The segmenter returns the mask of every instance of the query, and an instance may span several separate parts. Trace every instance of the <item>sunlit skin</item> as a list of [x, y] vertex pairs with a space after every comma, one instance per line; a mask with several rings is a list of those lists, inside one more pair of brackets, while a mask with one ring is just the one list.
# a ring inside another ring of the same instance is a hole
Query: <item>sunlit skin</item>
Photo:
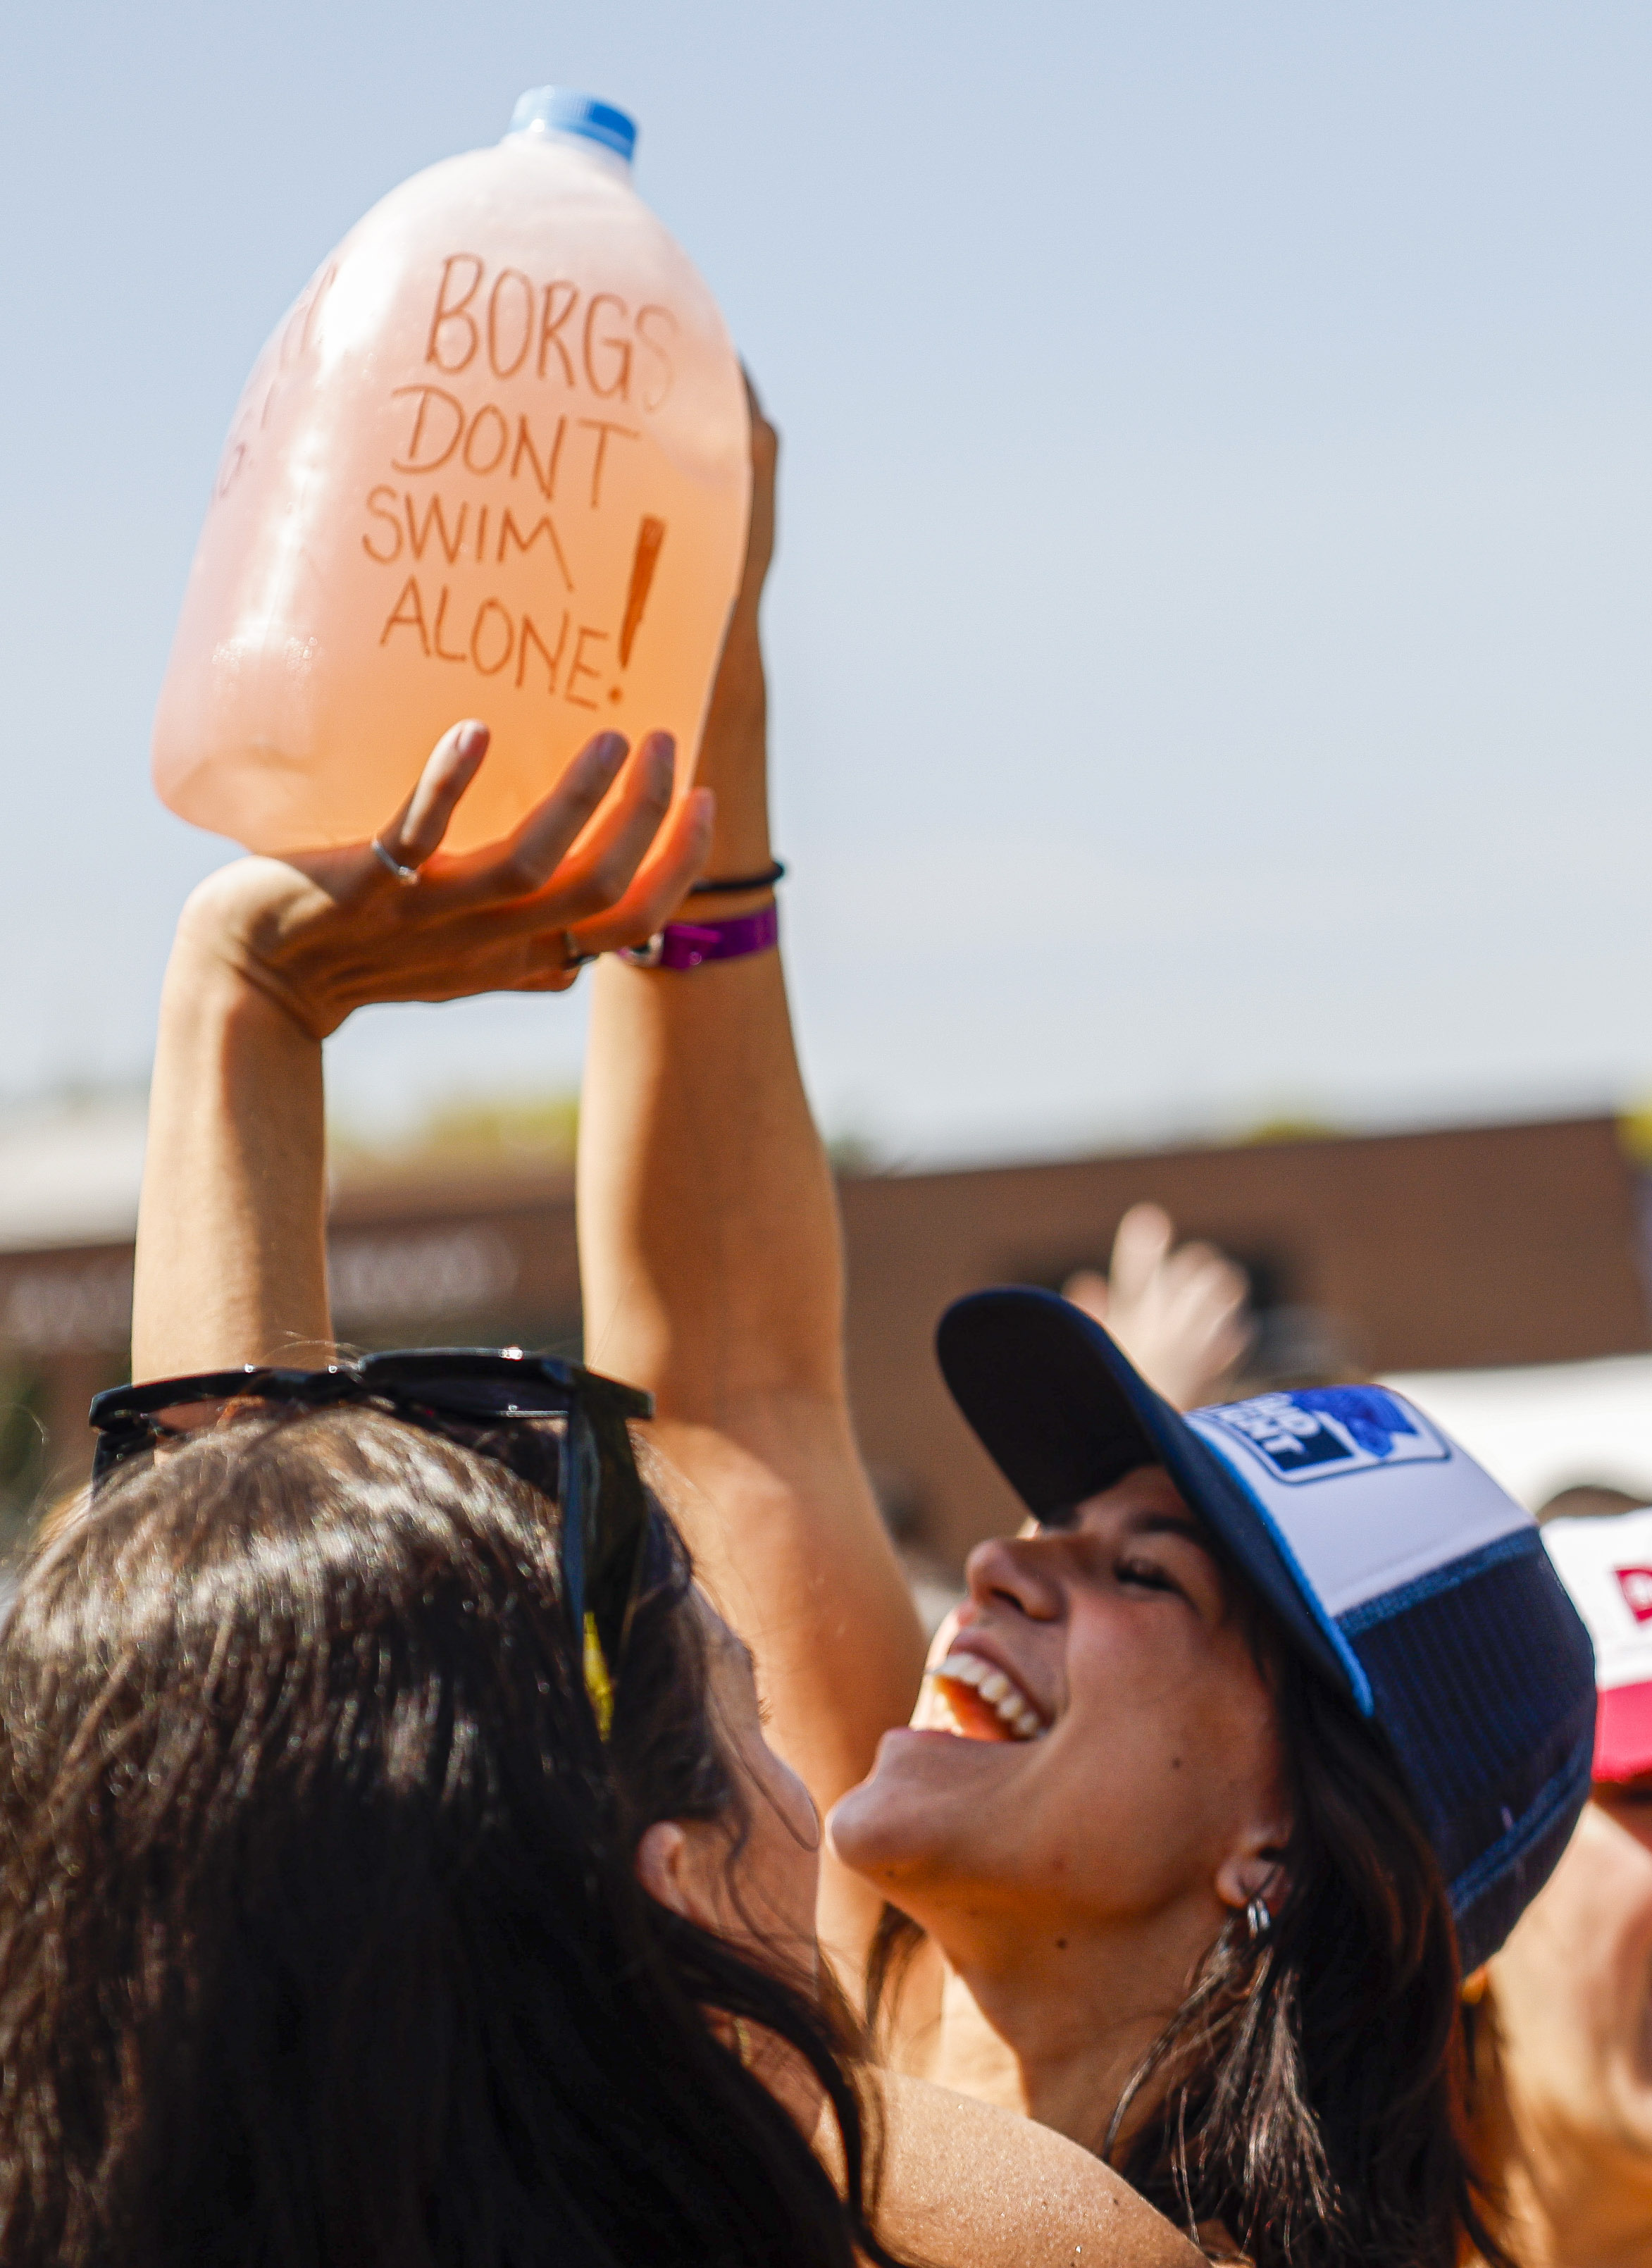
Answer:
[[[639, 1880], [657, 1900], [745, 1951], [754, 1962], [809, 1991], [818, 1979], [819, 1951], [815, 1931], [821, 1837], [819, 1814], [800, 1778], [773, 1751], [765, 1736], [753, 1656], [701, 1594], [696, 1593], [692, 1609], [701, 1620], [707, 1648], [711, 1718], [724, 1757], [738, 1784], [738, 1801], [727, 1819], [657, 1822], [640, 1839], [635, 1861]], [[821, 2102], [819, 2085], [799, 2058], [768, 2035], [747, 2032], [740, 2043], [743, 2055], [807, 2133], [816, 2126]]]
[[1018, 1741], [966, 1685], [930, 1677], [913, 1727], [885, 1734], [871, 1774], [833, 1808], [828, 1825], [835, 1852], [924, 1927], [946, 1960], [936, 2026], [910, 2058], [924, 2073], [1020, 2108], [1095, 2146], [1128, 2070], [1182, 1999], [1193, 1968], [1236, 1909], [1282, 1889], [1279, 1859], [1290, 1828], [1274, 1697], [1200, 1526], [1163, 1469], [1145, 1466], [1082, 1506], [1073, 1525], [987, 1543], [970, 1557], [967, 1598], [931, 1659], [973, 1653], [1007, 1675], [1045, 1729]]
[[[1195, 2268], [1197, 2255], [1109, 2174], [1105, 2195], [1095, 2185], [1103, 2170], [1052, 2135], [898, 2075], [885, 2075], [877, 2093], [885, 2162], [878, 2196], [882, 2234], [900, 2257], [950, 2259], [966, 2268], [1035, 2268], [1094, 2254], [1123, 2268]], [[739, 1803], [721, 1821], [656, 1822], [641, 1837], [635, 1861], [642, 1885], [663, 1903], [742, 1947], [758, 1964], [789, 1974], [806, 1988], [819, 1971], [814, 1923], [821, 1845], [819, 1815], [802, 1781], [769, 1746], [752, 1653], [700, 1594], [695, 1597], [708, 1648], [711, 1716], [724, 1757], [739, 1781]], [[800, 2124], [840, 2180], [842, 2156], [818, 2080], [797, 2055], [765, 2029], [713, 2015], [726, 2041]]]
[[706, 1635], [712, 1719], [723, 1753], [738, 1782], [738, 1813], [727, 1820], [657, 1822], [643, 1832], [637, 1855], [638, 1874], [651, 1894], [717, 1933], [750, 1949], [764, 1965], [788, 1970], [808, 1985], [819, 1969], [815, 1927], [821, 1840], [819, 1816], [803, 1781], [767, 1743], [751, 1652], [698, 1593], [693, 1604]]
[[[754, 479], [749, 554], [691, 792], [671, 822], [669, 747], [647, 740], [615, 789], [616, 753], [594, 747], [522, 837], [498, 847], [496, 905], [455, 906], [477, 878], [464, 863], [428, 871], [447, 812], [465, 791], [464, 728], [444, 739], [414, 799], [383, 837], [402, 862], [426, 860], [427, 880], [404, 891], [371, 855], [331, 859], [332, 894], [275, 860], [240, 861], [233, 885], [197, 895], [173, 959], [152, 1091], [133, 1327], [137, 1376], [180, 1374], [333, 1345], [326, 1266], [321, 1040], [362, 998], [450, 998], [494, 989], [560, 990], [574, 981], [569, 954], [645, 938], [674, 912], [696, 875], [761, 873], [772, 856], [761, 803], [764, 694], [755, 616], [772, 532], [775, 436], [753, 403]], [[586, 1286], [593, 1361], [639, 1381], [670, 1351], [655, 1436], [688, 1479], [745, 1513], [733, 1550], [701, 1521], [691, 1539], [700, 1567], [738, 1572], [777, 1734], [825, 1805], [864, 1772], [877, 1732], [907, 1713], [923, 1643], [903, 1573], [858, 1462], [841, 1388], [840, 1317], [822, 1273], [839, 1252], [829, 1174], [811, 1125], [791, 1055], [776, 954], [701, 968], [686, 985], [605, 960], [604, 1001], [640, 1012], [642, 1023], [614, 1030], [582, 1108], [582, 1233], [615, 1202], [651, 1239], [648, 1266], [617, 1250], [618, 1286], [597, 1275]], [[895, 2075], [879, 2082], [885, 2153], [879, 2218], [892, 2251], [973, 2268], [1062, 2268], [1093, 2255], [1120, 2268], [1197, 2267], [1185, 2241], [1093, 2157], [1024, 2121]], [[859, 1881], [821, 1865], [815, 1808], [765, 1741], [749, 1654], [710, 1623], [712, 1706], [723, 1752], [744, 1778], [750, 1836], [734, 1851], [726, 1822], [657, 1822], [640, 1840], [638, 1872], [653, 1895], [813, 1973], [815, 1881], [826, 1873], [865, 1904]], [[754, 2071], [806, 2124], [814, 2094], [759, 2029], [749, 2043]], [[661, 1273], [687, 1287], [694, 1323], [651, 1336], [635, 1303]], [[686, 1366], [715, 1382], [716, 1425], [672, 1426]], [[640, 1159], [685, 1178], [638, 1206], [626, 1197]], [[805, 1536], [830, 1555], [830, 1582], [787, 1563]], [[848, 1712], [807, 1733], [797, 1703], [816, 1692]], [[667, 1107], [668, 1139], [627, 1093], [629, 1079]], [[724, 1335], [736, 1319], [760, 1351], [755, 1375]], [[706, 1083], [707, 1109], [677, 1089], [680, 1067]], [[841, 1675], [830, 1638], [849, 1634], [855, 1670]], [[711, 901], [718, 914], [749, 911], [760, 893]], [[754, 1443], [723, 1432], [731, 1417], [755, 1425]], [[272, 935], [280, 949], [274, 964], [249, 949]], [[613, 826], [591, 814], [612, 788]], [[699, 1233], [713, 1236], [716, 1264], [706, 1266]], [[668, 1027], [681, 1064], [658, 1057]], [[730, 1114], [731, 1094], [762, 1102]], [[792, 1473], [825, 1499], [792, 1492]]]
[[1644, 2268], [1652, 2259], [1652, 1773], [1628, 1786], [1598, 1784], [1559, 1867], [1485, 1973], [1479, 2019], [1487, 2046], [1476, 2060], [1475, 2123], [1479, 2155], [1507, 2198], [1506, 2242], [1522, 2268]]

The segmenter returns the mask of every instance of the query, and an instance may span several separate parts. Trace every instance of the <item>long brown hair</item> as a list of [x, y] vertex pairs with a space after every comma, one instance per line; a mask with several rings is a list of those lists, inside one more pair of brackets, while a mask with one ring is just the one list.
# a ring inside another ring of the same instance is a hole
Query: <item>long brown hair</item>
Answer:
[[[1464, 2137], [1465, 2066], [1456, 1934], [1444, 1884], [1398, 1771], [1377, 1734], [1282, 1641], [1274, 1651], [1277, 1701], [1293, 1784], [1294, 1824], [1281, 1867], [1287, 1887], [1270, 1929], [1256, 1939], [1236, 1915], [1205, 1956], [1181, 2007], [1134, 2073], [1112, 2116], [1107, 2147], [1133, 2184], [1186, 2227], [1218, 2223], [1259, 2268], [1453, 2268], [1465, 2236], [1491, 2261], [1502, 2262], [1481, 2216]], [[1157, 2100], [1132, 2132], [1131, 2108], [1142, 2095]]]
[[[869, 2222], [866, 2134], [842, 2043], [814, 1995], [654, 1904], [635, 1877], [636, 1837], [660, 1817], [741, 1822], [734, 1778], [712, 1729], [703, 1637], [683, 1546], [658, 1507], [609, 1743], [601, 1741], [567, 1641], [556, 1580], [554, 1506], [498, 1463], [368, 1410], [246, 1417], [124, 1474], [28, 1568], [0, 1649], [0, 2255], [10, 2268], [143, 2268], [181, 2260], [241, 2268], [618, 2268], [618, 2264], [849, 2266], [855, 2254], [889, 2262]], [[836, 2116], [848, 2170], [847, 2200], [731, 2042], [752, 2025], [787, 2041]]]

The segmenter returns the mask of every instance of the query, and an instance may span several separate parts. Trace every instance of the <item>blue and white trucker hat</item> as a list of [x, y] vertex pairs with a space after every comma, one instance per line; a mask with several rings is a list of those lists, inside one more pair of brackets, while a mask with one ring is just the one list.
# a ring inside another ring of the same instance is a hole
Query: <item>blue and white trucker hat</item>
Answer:
[[1104, 1329], [1068, 1302], [1045, 1290], [1013, 1287], [975, 1293], [946, 1311], [936, 1336], [941, 1370], [965, 1417], [1031, 1512], [1051, 1525], [1142, 1463], [1162, 1463], [1307, 1655], [1387, 1737], [1449, 1888], [1465, 1974], [1493, 1954], [1559, 1859], [1590, 1790], [1596, 1685], [1589, 1634], [1553, 1569], [1532, 1517], [1416, 1407], [1389, 1388], [1367, 1384], [1283, 1391], [1181, 1415], [1143, 1381]]

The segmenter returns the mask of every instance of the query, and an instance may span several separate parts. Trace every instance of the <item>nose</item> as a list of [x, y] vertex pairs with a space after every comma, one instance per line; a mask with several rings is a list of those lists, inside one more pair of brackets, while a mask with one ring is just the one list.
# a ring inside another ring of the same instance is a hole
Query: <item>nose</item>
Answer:
[[1035, 1621], [1058, 1621], [1063, 1610], [1064, 1595], [1046, 1536], [995, 1537], [975, 1547], [966, 1560], [965, 1572], [970, 1599], [978, 1606], [1006, 1604]]

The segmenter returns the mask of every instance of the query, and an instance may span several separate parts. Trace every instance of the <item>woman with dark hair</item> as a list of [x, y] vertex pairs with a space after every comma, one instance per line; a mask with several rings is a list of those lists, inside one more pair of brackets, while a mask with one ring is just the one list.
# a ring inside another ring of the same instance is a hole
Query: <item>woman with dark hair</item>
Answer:
[[818, 1815], [762, 1735], [750, 1656], [709, 1606], [659, 1497], [642, 1487], [627, 1427], [648, 1398], [546, 1356], [422, 1351], [302, 1369], [246, 1364], [327, 1336], [319, 1039], [362, 997], [449, 997], [490, 982], [562, 990], [584, 943], [647, 934], [704, 855], [704, 800], [670, 818], [670, 745], [650, 743], [616, 784], [623, 747], [596, 746], [510, 845], [450, 861], [437, 846], [486, 742], [469, 727], [447, 736], [384, 843], [416, 891], [369, 844], [299, 862], [237, 861], [191, 901], [167, 978], [140, 1239], [135, 1365], [149, 1382], [100, 1397], [94, 1490], [42, 1537], [0, 1645], [0, 2259], [12, 2268], [128, 2268], [180, 2260], [256, 2268], [625, 2268], [925, 2259], [1008, 2268], [1096, 2253], [1127, 2268], [1171, 2268], [1186, 2248], [1128, 2189], [1061, 2139], [935, 2090], [868, 2082], [818, 1960]]
[[[777, 952], [679, 974], [606, 962], [598, 969], [581, 1126], [581, 1258], [592, 1354], [656, 1393], [657, 1440], [705, 1495], [687, 1533], [718, 1606], [754, 1646], [779, 1745], [829, 1815], [820, 1930], [848, 1981], [868, 1976], [891, 2061], [1026, 2112], [1102, 2153], [1220, 2256], [1236, 2248], [1265, 2268], [1453, 2268], [1461, 2247], [1487, 2242], [1465, 2140], [1457, 1976], [1491, 1951], [1554, 1862], [1588, 1786], [1589, 1653], [1524, 1517], [1418, 1413], [1372, 1389], [1369, 1404], [1295, 1397], [1183, 1424], [1076, 1308], [1034, 1292], [951, 1318], [941, 1351], [955, 1398], [1033, 1517], [1027, 1528], [973, 1552], [965, 1607], [929, 1657], [855, 1446], [841, 1347], [842, 1275], [833, 1184], [797, 1073]], [[724, 657], [711, 880], [753, 887], [695, 903], [738, 914], [772, 898], [758, 599], [767, 546], [759, 543]], [[958, 909], [958, 951], [999, 960], [1015, 948], [995, 905]]]
[[[605, 1745], [566, 1632], [552, 1506], [507, 1468], [377, 1408], [269, 1410], [232, 1418], [116, 1480], [28, 1572], [0, 1651], [0, 2256], [9, 2262], [833, 2262], [890, 2257], [870, 2232], [863, 2124], [811, 1978], [814, 1817], [805, 1794], [763, 1747], [742, 1649], [694, 1605], [686, 1556], [657, 1512]], [[763, 1933], [760, 1948], [706, 1927], [675, 1846], [721, 1843]], [[817, 2103], [831, 2105], [848, 2169], [843, 2204], [806, 2140]]]

